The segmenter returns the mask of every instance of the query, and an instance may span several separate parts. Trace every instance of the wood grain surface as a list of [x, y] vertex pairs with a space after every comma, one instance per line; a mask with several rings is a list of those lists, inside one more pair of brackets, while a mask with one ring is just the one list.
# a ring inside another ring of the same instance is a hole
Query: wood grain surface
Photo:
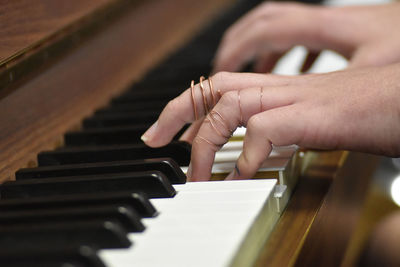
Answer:
[[12, 1], [0, 0], [0, 19], [1, 23], [0, 32], [0, 65], [10, 59], [36, 45], [70, 25], [77, 22], [83, 17], [88, 15], [98, 8], [109, 2], [115, 0], [59, 0], [55, 1], [49, 0], [18, 0]]
[[357, 153], [350, 153], [346, 160], [336, 173], [332, 184], [308, 232], [306, 239], [296, 260], [294, 266], [341, 266], [351, 239], [361, 217], [361, 213], [365, 200], [373, 173], [379, 161], [379, 157], [372, 155]]
[[324, 198], [330, 187], [336, 174], [347, 154], [341, 151], [327, 152], [316, 152], [308, 151], [305, 156], [309, 158], [308, 166], [300, 177], [297, 186], [287, 207], [269, 238], [256, 263], [256, 266], [265, 266], [266, 262], [270, 266], [290, 266], [294, 264], [297, 256], [301, 250], [310, 228], [323, 202]]
[[114, 23], [70, 53], [50, 68], [44, 71], [6, 97], [0, 100], [0, 124], [2, 128], [0, 132], [0, 182], [12, 179], [15, 171], [20, 168], [29, 165], [34, 165], [37, 153], [41, 151], [51, 149], [61, 142], [63, 133], [79, 124], [83, 117], [89, 115], [97, 108], [105, 104], [114, 95], [122, 91], [145, 72], [195, 34], [200, 27], [230, 1], [212, 1], [161, 0], [157, 1], [144, 1], [142, 5], [128, 12]]
[[3, 56], [0, 60], [0, 98], [4, 97], [12, 91], [19, 88], [20, 84], [37, 74], [42, 69], [49, 66], [64, 56], [72, 49], [84, 42], [87, 38], [106, 26], [113, 23], [113, 20], [142, 1], [138, 0], [110, 0], [58, 1], [37, 0], [29, 1], [19, 0], [21, 1], [9, 1], [0, 6], [0, 25], [4, 26], [0, 30], [0, 52]]

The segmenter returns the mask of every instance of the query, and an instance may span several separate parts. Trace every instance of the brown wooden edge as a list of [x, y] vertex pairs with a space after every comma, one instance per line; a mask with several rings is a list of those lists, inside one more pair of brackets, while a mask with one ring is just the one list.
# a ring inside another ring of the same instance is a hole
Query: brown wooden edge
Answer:
[[359, 153], [350, 153], [343, 165], [338, 171], [320, 209], [319, 210], [309, 230], [303, 246], [297, 258], [293, 262], [295, 266], [340, 266], [343, 260], [352, 235], [354, 232], [361, 215], [371, 178], [376, 168], [380, 157], [372, 155]]
[[99, 29], [103, 28], [114, 19], [118, 17], [131, 8], [145, 1], [139, 0], [113, 0], [104, 5], [70, 24], [40, 41], [13, 55], [0, 63], [0, 99], [4, 97], [18, 87], [21, 81], [26, 80], [33, 75], [28, 76], [42, 67], [56, 61], [61, 55], [65, 55], [69, 50], [79, 45], [87, 38], [98, 31]]
[[329, 152], [320, 152], [309, 151], [305, 152], [299, 152], [304, 154], [300, 163], [304, 168], [289, 203], [261, 252], [255, 266], [290, 266], [300, 251], [304, 242], [324, 199], [324, 198], [330, 187], [334, 176], [347, 156], [346, 152], [339, 151]]

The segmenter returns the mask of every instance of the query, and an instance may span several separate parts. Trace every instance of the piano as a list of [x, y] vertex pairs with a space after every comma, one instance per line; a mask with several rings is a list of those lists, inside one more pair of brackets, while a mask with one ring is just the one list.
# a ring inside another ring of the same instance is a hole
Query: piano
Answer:
[[[279, 159], [284, 159], [280, 166], [264, 170], [264, 174], [272, 172], [275, 179], [256, 179], [247, 181], [187, 183], [183, 172], [189, 161], [190, 146], [176, 142], [163, 149], [148, 149], [138, 142], [140, 135], [156, 117], [166, 102], [188, 86], [188, 81], [210, 73], [212, 57], [222, 34], [227, 27], [259, 2], [254, 0], [222, 0], [214, 1], [160, 0], [156, 1], [124, 0], [43, 1], [34, 6], [30, 1], [10, 2], [1, 7], [0, 19], [6, 27], [0, 33], [0, 137], [0, 224], [0, 266], [65, 266], [94, 267], [113, 266], [270, 266], [339, 265], [343, 259], [361, 213], [362, 200], [368, 190], [366, 181], [375, 168], [379, 158], [370, 155], [340, 151], [307, 151], [285, 148], [276, 151]], [[214, 167], [223, 173], [230, 165], [223, 158], [230, 155], [228, 146], [220, 155], [222, 164]], [[296, 170], [288, 181], [281, 179], [291, 163]], [[282, 151], [289, 151], [290, 156], [279, 156]], [[291, 185], [287, 194], [281, 186]], [[353, 216], [346, 216], [350, 208]], [[299, 182], [291, 184], [292, 177]]]

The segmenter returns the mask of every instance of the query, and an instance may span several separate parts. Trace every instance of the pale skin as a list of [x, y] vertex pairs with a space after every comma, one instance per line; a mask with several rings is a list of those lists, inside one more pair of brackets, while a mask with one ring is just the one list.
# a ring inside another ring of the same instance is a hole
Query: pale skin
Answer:
[[400, 61], [400, 36], [398, 29], [400, 22], [400, 3], [374, 6], [358, 6], [334, 8], [316, 7], [300, 4], [267, 2], [254, 9], [236, 23], [225, 33], [215, 58], [214, 71], [238, 71], [242, 65], [253, 58], [256, 62], [256, 72], [267, 72], [271, 70], [280, 56], [296, 45], [304, 45], [313, 55], [324, 49], [334, 50], [350, 60], [350, 67], [375, 66], [380, 66]]
[[[237, 162], [237, 170], [233, 170], [227, 179], [238, 179], [252, 177], [271, 151], [272, 145], [278, 146], [296, 144], [303, 147], [319, 149], [344, 149], [396, 156], [400, 155], [400, 104], [400, 64], [392, 64], [400, 60], [400, 35], [393, 25], [400, 25], [400, 4], [375, 7], [327, 8], [290, 4], [263, 4], [251, 12], [228, 30], [223, 39], [215, 60], [215, 70], [235, 71], [249, 59], [258, 58], [258, 71], [269, 71], [278, 57], [288, 49], [297, 44], [304, 45], [314, 52], [326, 48], [333, 49], [350, 59], [350, 69], [324, 74], [310, 74], [290, 77], [266, 74], [219, 72], [212, 76], [217, 103], [213, 105], [208, 81], [203, 82], [209, 106], [214, 106], [206, 118], [199, 83], [194, 86], [194, 100], [199, 118], [181, 139], [192, 142], [191, 165], [188, 172], [188, 178], [196, 181], [209, 179], [215, 153], [221, 145], [227, 142], [231, 131], [241, 124], [247, 127], [243, 151]], [[142, 137], [146, 144], [155, 147], [167, 144], [183, 125], [195, 121], [190, 87], [167, 105], [154, 125]], [[231, 37], [238, 41], [230, 43]]]

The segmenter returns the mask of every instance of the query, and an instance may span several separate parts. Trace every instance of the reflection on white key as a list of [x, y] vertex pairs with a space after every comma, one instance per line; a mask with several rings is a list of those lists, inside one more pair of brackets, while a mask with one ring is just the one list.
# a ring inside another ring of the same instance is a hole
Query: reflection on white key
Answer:
[[[221, 150], [216, 153], [214, 163], [236, 162], [239, 156], [242, 151], [243, 145], [243, 141], [231, 141], [227, 143], [221, 148]], [[268, 158], [270, 159], [275, 158], [291, 158], [296, 150], [297, 150], [297, 146], [291, 145], [293, 146], [285, 146], [279, 147], [273, 146], [273, 149], [270, 154]]]
[[232, 136], [235, 137], [240, 136], [238, 137], [243, 137], [245, 135], [246, 129], [245, 127], [239, 127], [233, 132]]
[[275, 178], [269, 180], [255, 180], [189, 183], [175, 186], [178, 192], [177, 197], [170, 199], [155, 199], [151, 200], [154, 205], [160, 212], [159, 217], [143, 220], [147, 227], [144, 233], [129, 235], [134, 244], [130, 249], [116, 250], [100, 250], [100, 256], [109, 267], [154, 266], [172, 266], [177, 267], [196, 266], [229, 266], [246, 237], [249, 231], [272, 195], [276, 182]]

